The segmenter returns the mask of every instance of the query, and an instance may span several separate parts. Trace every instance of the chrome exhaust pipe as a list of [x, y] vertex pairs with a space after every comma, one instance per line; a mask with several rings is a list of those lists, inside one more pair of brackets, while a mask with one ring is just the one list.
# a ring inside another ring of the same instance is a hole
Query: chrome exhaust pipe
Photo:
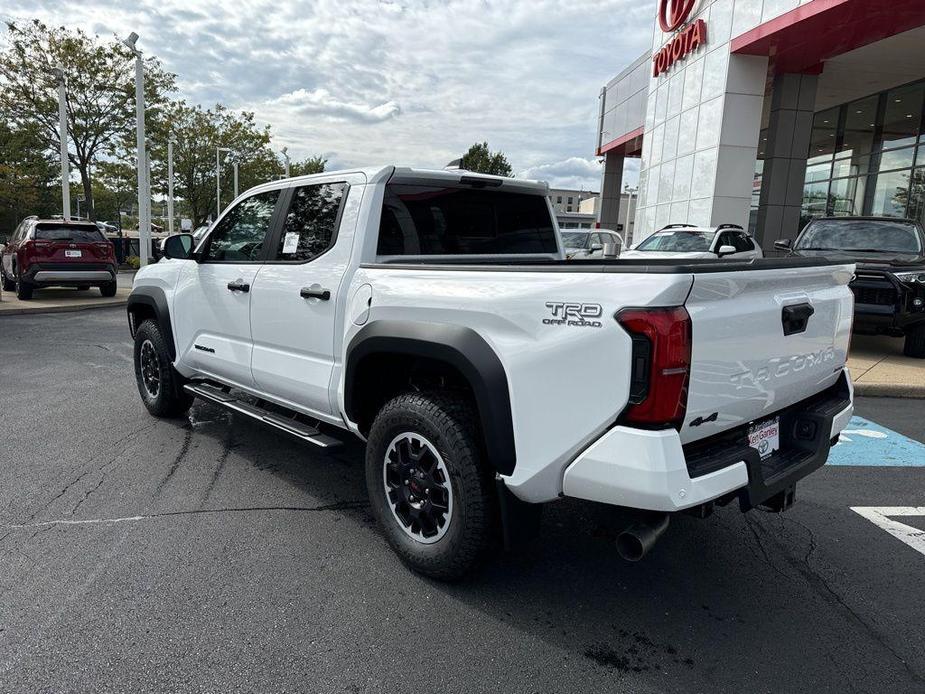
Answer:
[[625, 530], [617, 536], [616, 545], [618, 553], [625, 561], [638, 562], [649, 552], [668, 527], [670, 519], [669, 514], [661, 513], [645, 517]]

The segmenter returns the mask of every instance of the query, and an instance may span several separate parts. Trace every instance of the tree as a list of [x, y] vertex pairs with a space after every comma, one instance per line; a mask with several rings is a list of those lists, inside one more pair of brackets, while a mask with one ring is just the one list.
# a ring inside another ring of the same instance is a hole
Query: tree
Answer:
[[0, 118], [0, 233], [9, 234], [23, 217], [32, 214], [48, 215], [55, 212], [54, 190], [55, 166], [35, 128], [30, 126], [15, 128]]
[[[115, 38], [105, 42], [82, 31], [48, 27], [36, 19], [24, 24], [8, 23], [7, 47], [0, 54], [0, 118], [5, 118], [16, 127], [32, 127], [47, 149], [56, 152], [59, 148], [57, 80], [54, 70], [56, 66], [63, 66], [66, 78], [66, 105], [70, 161], [79, 174], [90, 219], [96, 219], [93, 201], [92, 169], [98, 157], [112, 148], [112, 144], [134, 131], [134, 53]], [[163, 70], [156, 59], [148, 58], [145, 62], [145, 97], [149, 116], [154, 119], [168, 92], [175, 88], [175, 76]]]
[[216, 151], [218, 147], [230, 148], [232, 152], [222, 154], [221, 164], [222, 202], [226, 205], [233, 197], [232, 162], [237, 159], [239, 166], [239, 191], [278, 178], [282, 172], [282, 167], [269, 146], [270, 136], [269, 126], [260, 128], [255, 122], [253, 113], [231, 111], [220, 105], [207, 109], [180, 101], [169, 104], [164, 110], [164, 118], [160, 119], [151, 137], [152, 193], [167, 195], [167, 141], [171, 134], [176, 140], [174, 152], [175, 194], [183, 199], [194, 225], [203, 224], [216, 210], [216, 183], [215, 179]]
[[513, 177], [512, 167], [502, 152], [491, 152], [487, 142], [473, 144], [461, 160], [461, 168], [470, 171], [508, 177]]
[[327, 163], [326, 159], [319, 155], [313, 157], [309, 157], [299, 162], [293, 162], [290, 166], [290, 176], [292, 177], [323, 173]]

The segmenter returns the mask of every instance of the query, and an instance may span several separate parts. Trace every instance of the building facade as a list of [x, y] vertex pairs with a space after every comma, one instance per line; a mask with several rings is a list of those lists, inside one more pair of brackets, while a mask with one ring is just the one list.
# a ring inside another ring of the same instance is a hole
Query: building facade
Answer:
[[550, 189], [549, 198], [556, 215], [559, 227], [565, 229], [590, 229], [597, 222], [596, 215], [581, 210], [582, 202], [598, 198], [599, 193], [593, 191], [564, 189]]
[[604, 157], [600, 217], [601, 226], [616, 228], [623, 204], [623, 166], [626, 157], [640, 157], [639, 192], [634, 214], [638, 240], [671, 222], [709, 226], [727, 222], [748, 225], [766, 250], [779, 238], [792, 238], [810, 217], [866, 214], [922, 218], [925, 213], [925, 141], [922, 137], [925, 91], [925, 1], [916, 0], [652, 0], [653, 30], [652, 47], [601, 89], [598, 154]]

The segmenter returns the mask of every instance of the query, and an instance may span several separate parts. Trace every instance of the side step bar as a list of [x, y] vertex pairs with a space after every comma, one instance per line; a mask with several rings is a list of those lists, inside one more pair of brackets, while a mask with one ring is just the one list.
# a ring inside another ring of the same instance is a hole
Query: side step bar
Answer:
[[183, 386], [184, 390], [191, 395], [238, 413], [242, 414], [322, 448], [329, 448], [341, 445], [341, 441], [320, 431], [316, 428], [295, 418], [289, 418], [245, 401], [236, 398], [225, 390], [202, 383], [190, 383]]

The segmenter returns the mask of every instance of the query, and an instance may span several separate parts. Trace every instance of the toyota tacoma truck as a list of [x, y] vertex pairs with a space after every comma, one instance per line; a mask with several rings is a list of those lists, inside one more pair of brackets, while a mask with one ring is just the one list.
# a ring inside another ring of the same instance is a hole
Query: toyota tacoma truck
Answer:
[[[845, 364], [852, 322], [851, 264], [822, 259], [728, 261], [614, 260], [567, 262], [544, 183], [449, 171], [387, 167], [273, 181], [236, 198], [198, 243], [184, 233], [164, 240], [164, 259], [137, 272], [127, 307], [138, 391], [153, 416], [182, 416], [196, 397], [325, 449], [351, 434], [365, 441], [365, 476], [371, 507], [391, 547], [412, 569], [443, 580], [463, 577], [494, 547], [532, 526], [541, 505], [567, 496], [628, 509], [633, 523], [617, 538], [617, 548], [626, 559], [641, 559], [677, 512], [708, 516], [715, 506], [737, 501], [743, 512], [758, 507], [781, 512], [793, 503], [795, 484], [822, 465], [853, 412], [853, 390]], [[576, 363], [590, 377], [574, 378]]]

